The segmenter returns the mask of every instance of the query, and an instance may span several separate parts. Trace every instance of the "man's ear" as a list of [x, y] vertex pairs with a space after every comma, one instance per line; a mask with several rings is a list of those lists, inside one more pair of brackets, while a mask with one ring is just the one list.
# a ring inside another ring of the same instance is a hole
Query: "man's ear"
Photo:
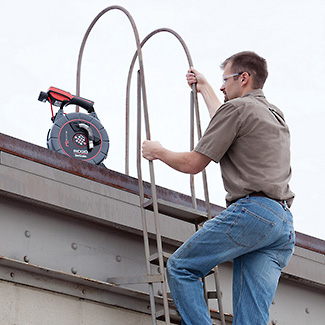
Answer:
[[247, 72], [245, 72], [239, 77], [241, 77], [241, 81], [243, 85], [246, 85], [248, 83], [250, 76]]

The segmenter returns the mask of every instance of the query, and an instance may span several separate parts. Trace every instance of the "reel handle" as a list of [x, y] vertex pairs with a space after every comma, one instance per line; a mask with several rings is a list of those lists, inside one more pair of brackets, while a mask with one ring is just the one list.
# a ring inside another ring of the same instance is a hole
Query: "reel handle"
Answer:
[[68, 105], [73, 104], [80, 106], [85, 109], [89, 113], [95, 112], [94, 111], [94, 102], [84, 98], [77, 96], [75, 96], [70, 93], [54, 87], [50, 87], [48, 91], [46, 92], [41, 92], [39, 96], [38, 100], [44, 102], [48, 101], [55, 106], [60, 106], [61, 110], [63, 107]]
[[76, 96], [72, 96], [74, 97], [65, 105], [63, 106], [71, 105], [69, 104], [74, 104], [79, 106], [87, 110], [88, 113], [90, 113], [94, 112], [94, 106], [93, 108], [94, 102], [88, 100], [81, 97]]

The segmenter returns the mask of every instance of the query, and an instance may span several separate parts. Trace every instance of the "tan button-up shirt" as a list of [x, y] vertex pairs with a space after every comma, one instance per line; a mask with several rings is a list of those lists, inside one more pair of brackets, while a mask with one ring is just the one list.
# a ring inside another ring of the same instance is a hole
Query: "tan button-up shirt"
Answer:
[[220, 162], [222, 176], [225, 188], [227, 192], [226, 201], [232, 201], [254, 192], [262, 192], [269, 197], [278, 200], [287, 200], [288, 206], [291, 206], [294, 196], [289, 187], [289, 181], [291, 177], [290, 156], [290, 133], [281, 111], [276, 107], [268, 103], [261, 89], [256, 89], [242, 97], [231, 100], [222, 105], [213, 116], [207, 129], [194, 150], [207, 156], [216, 162]]

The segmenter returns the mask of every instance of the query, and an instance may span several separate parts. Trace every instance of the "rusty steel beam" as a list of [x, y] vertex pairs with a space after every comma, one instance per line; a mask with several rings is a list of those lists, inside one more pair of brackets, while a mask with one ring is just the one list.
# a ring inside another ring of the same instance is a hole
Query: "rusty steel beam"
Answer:
[[[139, 194], [138, 181], [136, 178], [111, 170], [105, 167], [93, 164], [74, 158], [65, 155], [9, 136], [0, 133], [0, 151], [6, 152], [50, 167], [54, 168], [94, 181], [138, 195]], [[187, 195], [157, 186], [157, 190], [158, 198], [188, 207], [192, 207], [192, 199]], [[151, 198], [151, 186], [149, 182], [144, 182], [144, 193], [147, 198]], [[211, 205], [211, 208], [215, 215], [220, 213], [225, 208], [215, 205]], [[198, 200], [198, 210], [205, 211], [205, 202], [201, 200]]]
[[323, 254], [325, 254], [325, 241], [308, 235], [302, 233], [296, 232], [296, 246], [297, 246], [310, 250]]
[[[0, 151], [2, 151], [29, 160], [54, 168], [94, 181], [138, 195], [139, 191], [138, 186], [138, 182], [136, 178], [99, 166], [58, 153], [43, 147], [38, 146], [10, 136], [0, 133]], [[296, 231], [296, 245], [303, 248], [323, 254], [325, 254], [325, 241]], [[188, 207], [192, 207], [192, 200], [190, 196], [165, 188], [157, 186], [157, 192], [158, 198]], [[212, 215], [218, 215], [224, 208], [217, 205], [211, 204], [211, 209]], [[151, 188], [149, 183], [144, 182], [144, 190], [146, 197], [151, 198]], [[205, 202], [198, 199], [198, 209], [205, 212]]]

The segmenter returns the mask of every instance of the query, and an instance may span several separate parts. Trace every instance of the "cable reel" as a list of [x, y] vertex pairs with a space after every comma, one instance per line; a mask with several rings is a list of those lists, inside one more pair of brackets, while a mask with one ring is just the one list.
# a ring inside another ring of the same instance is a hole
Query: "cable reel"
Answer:
[[[51, 150], [62, 153], [68, 156], [99, 165], [107, 156], [109, 145], [109, 138], [107, 133], [103, 126], [100, 122], [94, 110], [94, 102], [71, 94], [58, 88], [50, 87], [47, 92], [41, 92], [38, 99], [43, 102], [49, 101], [51, 105], [53, 127], [48, 131], [47, 142], [47, 147]], [[88, 114], [77, 112], [65, 114], [63, 108], [71, 104], [78, 105], [86, 110]], [[55, 116], [53, 114], [53, 106], [61, 106]]]

